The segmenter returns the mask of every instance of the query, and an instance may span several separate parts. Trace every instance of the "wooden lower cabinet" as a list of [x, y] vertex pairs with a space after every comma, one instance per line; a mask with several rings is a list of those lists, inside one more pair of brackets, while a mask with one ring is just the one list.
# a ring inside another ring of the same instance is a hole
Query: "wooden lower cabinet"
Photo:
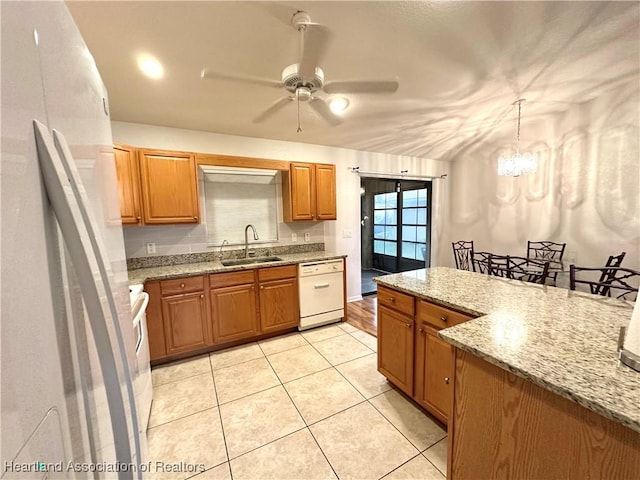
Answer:
[[453, 391], [453, 379], [454, 351], [452, 346], [440, 339], [437, 335], [437, 330], [422, 323], [418, 328], [418, 332], [416, 336], [415, 359], [415, 379], [414, 394], [415, 400], [445, 424], [450, 414]]
[[406, 293], [378, 286], [378, 370], [394, 384], [446, 425], [450, 416], [453, 399], [454, 369], [454, 348], [438, 337], [438, 331], [443, 328], [470, 320], [472, 317], [411, 296]]
[[259, 333], [259, 327], [255, 296], [255, 284], [243, 284], [241, 285], [231, 286], [211, 289], [210, 296], [214, 338], [216, 343], [224, 343], [254, 336]]
[[150, 354], [152, 362], [159, 363], [186, 356], [189, 352], [202, 353], [218, 345], [247, 341], [259, 336], [288, 330], [297, 326], [300, 318], [298, 297], [297, 264], [251, 270], [245, 270], [159, 281], [150, 281], [145, 284], [145, 290], [150, 296], [147, 314]]
[[297, 265], [267, 268], [258, 270], [259, 292], [259, 311], [261, 332], [267, 333], [297, 326], [300, 318], [297, 273]]
[[260, 284], [260, 318], [261, 330], [265, 333], [286, 328], [298, 326], [299, 318], [297, 280], [295, 279], [288, 279], [265, 282]]
[[171, 355], [205, 347], [210, 344], [208, 321], [204, 297], [204, 292], [195, 292], [176, 295], [162, 298], [162, 311], [164, 322], [164, 330], [166, 342], [166, 354]]
[[200, 276], [186, 278], [147, 282], [144, 289], [149, 295], [149, 303], [146, 313], [150, 355], [152, 361], [163, 358], [207, 347], [212, 344], [212, 340], [208, 309], [205, 293], [205, 278]]
[[413, 333], [414, 320], [408, 316], [379, 305], [378, 310], [378, 370], [403, 391], [409, 395], [413, 395], [413, 375], [414, 355], [413, 348], [414, 344]]

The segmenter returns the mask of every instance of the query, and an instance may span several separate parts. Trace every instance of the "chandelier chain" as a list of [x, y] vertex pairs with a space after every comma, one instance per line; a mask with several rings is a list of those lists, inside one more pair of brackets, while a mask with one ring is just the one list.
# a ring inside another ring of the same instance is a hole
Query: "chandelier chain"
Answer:
[[520, 133], [521, 112], [522, 99], [521, 99], [517, 101], [518, 105], [518, 113], [517, 134], [517, 146], [516, 151], [517, 155], [519, 153]]

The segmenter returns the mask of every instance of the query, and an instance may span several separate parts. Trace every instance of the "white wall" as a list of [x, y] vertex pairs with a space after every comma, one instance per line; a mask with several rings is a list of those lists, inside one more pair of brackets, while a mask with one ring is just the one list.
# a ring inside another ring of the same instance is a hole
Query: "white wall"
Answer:
[[[516, 143], [512, 137], [491, 138], [476, 144], [460, 155], [452, 165], [449, 200], [441, 202], [447, 206], [448, 228], [444, 239], [448, 245], [455, 240], [474, 240], [476, 250], [518, 255], [526, 254], [527, 240], [550, 240], [567, 243], [565, 258], [573, 255], [576, 264], [586, 266], [603, 265], [609, 255], [616, 255], [623, 251], [628, 253], [621, 265], [636, 269], [640, 268], [640, 197], [639, 110], [638, 78], [634, 77], [631, 81], [591, 96], [591, 100], [578, 104], [560, 105], [561, 112], [528, 121], [523, 109], [522, 150], [537, 150], [539, 157], [539, 169], [536, 174], [514, 178], [496, 176], [497, 159], [502, 149]], [[442, 247], [437, 264], [454, 265], [450, 248]]]
[[[347, 297], [351, 300], [360, 298], [360, 181], [358, 175], [350, 172], [347, 167], [359, 166], [364, 170], [396, 173], [405, 169], [415, 175], [438, 175], [449, 172], [450, 164], [441, 161], [375, 153], [299, 143], [269, 140], [120, 122], [112, 122], [113, 141], [141, 147], [274, 159], [335, 164], [337, 173], [338, 220], [310, 224], [306, 223], [297, 228], [314, 228], [311, 241], [322, 241], [318, 238], [323, 232], [326, 250], [347, 255]], [[191, 252], [195, 248], [205, 251], [203, 227], [176, 226], [179, 228], [147, 227], [135, 230], [125, 229], [125, 240], [129, 257], [133, 249], [129, 247], [134, 242], [140, 249], [148, 232], [155, 238], [170, 238], [186, 244]], [[444, 233], [444, 203], [448, 197], [446, 184], [450, 180], [438, 180], [433, 182], [432, 201], [433, 222], [432, 231], [432, 265], [437, 264], [436, 259], [446, 257], [440, 250], [440, 239]], [[353, 238], [343, 238], [344, 230], [352, 230]], [[169, 253], [187, 253], [181, 251]]]

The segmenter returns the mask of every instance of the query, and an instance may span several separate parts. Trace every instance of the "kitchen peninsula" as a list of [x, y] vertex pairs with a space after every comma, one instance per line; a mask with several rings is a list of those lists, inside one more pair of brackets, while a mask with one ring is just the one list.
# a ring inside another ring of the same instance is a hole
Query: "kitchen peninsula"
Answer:
[[[383, 293], [379, 303], [379, 370], [395, 383], [396, 376], [402, 380], [400, 388], [432, 412], [446, 414], [449, 435], [448, 478], [634, 478], [640, 469], [640, 374], [619, 363], [616, 350], [619, 328], [628, 325], [633, 307], [627, 302], [559, 288], [532, 284], [442, 267], [436, 267], [375, 278]], [[401, 334], [405, 345], [415, 351], [414, 365], [394, 363]], [[420, 347], [431, 331], [436, 331], [438, 338]], [[396, 330], [384, 323], [393, 325], [396, 318], [402, 321]], [[445, 372], [445, 378], [434, 378], [433, 372]]]

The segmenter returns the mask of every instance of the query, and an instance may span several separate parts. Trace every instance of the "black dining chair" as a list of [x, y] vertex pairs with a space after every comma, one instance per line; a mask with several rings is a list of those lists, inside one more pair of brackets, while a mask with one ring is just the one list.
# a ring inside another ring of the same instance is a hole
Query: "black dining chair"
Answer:
[[474, 272], [488, 274], [488, 264], [489, 258], [492, 254], [488, 252], [479, 252], [471, 251], [472, 268]]
[[[528, 241], [527, 252], [527, 258], [532, 259], [536, 259], [549, 260], [553, 262], [559, 263], [561, 271], [562, 269], [562, 258], [566, 247], [566, 243], [558, 243], [550, 241]], [[556, 271], [549, 274], [549, 276], [553, 281], [555, 285], [559, 271]]]
[[[588, 285], [590, 293], [598, 295], [634, 301], [637, 299], [638, 291], [640, 283], [640, 271], [622, 267], [578, 267], [572, 264], [570, 267], [570, 289], [575, 291], [578, 284]], [[584, 278], [593, 274], [591, 278], [595, 278], [599, 273], [599, 280]]]
[[544, 285], [549, 276], [549, 272], [550, 260], [536, 260], [524, 257], [512, 256], [490, 255], [488, 261], [488, 274], [490, 275]]
[[468, 271], [472, 270], [472, 261], [473, 241], [457, 241], [452, 243], [454, 258], [457, 269], [468, 270]]
[[[579, 267], [573, 264], [574, 270], [572, 275], [570, 265], [570, 289], [575, 291], [575, 283], [581, 283], [589, 285], [590, 293], [598, 295], [609, 296], [610, 284], [615, 276], [615, 271], [611, 268], [616, 268], [620, 266], [627, 252], [623, 252], [617, 256], [609, 255], [604, 267]], [[579, 272], [593, 272], [584, 274], [590, 276], [591, 280], [577, 280], [575, 274]], [[595, 281], [595, 272], [600, 272], [599, 278]]]

